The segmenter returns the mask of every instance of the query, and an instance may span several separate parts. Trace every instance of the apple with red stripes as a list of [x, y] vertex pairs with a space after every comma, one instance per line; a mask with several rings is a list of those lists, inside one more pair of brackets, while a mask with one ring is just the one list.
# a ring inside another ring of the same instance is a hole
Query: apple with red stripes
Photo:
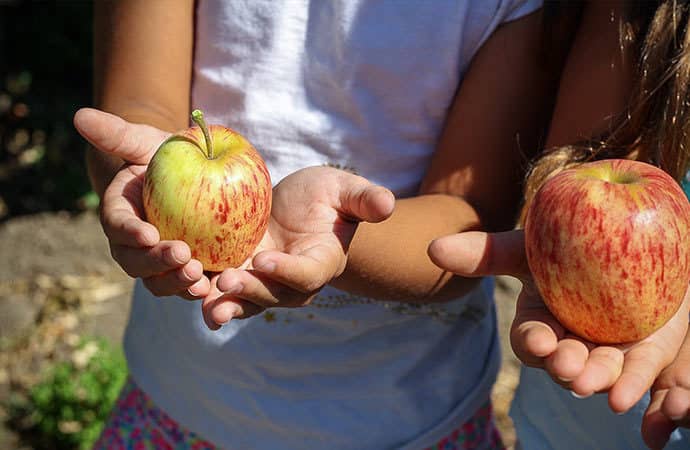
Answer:
[[171, 136], [160, 145], [150, 162], [146, 172], [143, 193], [143, 203], [147, 221], [156, 226], [163, 240], [182, 240], [190, 246], [193, 257], [201, 262], [205, 270], [217, 271], [240, 266], [251, 256], [266, 232], [270, 215], [272, 196], [272, 187], [269, 173], [263, 159], [247, 139], [232, 129], [219, 125], [207, 126], [200, 110], [192, 112], [192, 119], [197, 125]]
[[676, 313], [682, 302], [690, 281], [690, 204], [678, 183], [663, 170], [643, 162], [619, 159], [610, 159], [586, 163], [564, 170], [547, 180], [535, 195], [526, 215], [525, 226], [525, 244], [528, 263], [538, 290], [548, 308], [560, 323], [576, 335], [598, 344], [616, 344], [640, 341], [661, 327]]

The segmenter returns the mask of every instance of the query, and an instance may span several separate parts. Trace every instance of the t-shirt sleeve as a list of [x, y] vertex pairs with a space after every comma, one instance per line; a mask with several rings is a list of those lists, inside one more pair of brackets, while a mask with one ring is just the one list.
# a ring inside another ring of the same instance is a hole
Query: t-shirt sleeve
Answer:
[[507, 3], [508, 3], [507, 14], [503, 21], [503, 22], [507, 22], [515, 20], [525, 16], [537, 10], [543, 6], [543, 0], [508, 0]]

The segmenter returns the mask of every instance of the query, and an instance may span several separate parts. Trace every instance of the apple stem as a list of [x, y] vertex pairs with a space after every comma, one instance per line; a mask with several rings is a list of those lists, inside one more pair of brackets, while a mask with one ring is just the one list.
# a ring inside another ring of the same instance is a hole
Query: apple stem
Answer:
[[202, 111], [197, 109], [192, 112], [191, 116], [193, 121], [198, 124], [202, 131], [204, 136], [207, 150], [207, 159], [213, 159], [214, 155], [212, 141], [209, 131], [208, 127], [204, 119]]

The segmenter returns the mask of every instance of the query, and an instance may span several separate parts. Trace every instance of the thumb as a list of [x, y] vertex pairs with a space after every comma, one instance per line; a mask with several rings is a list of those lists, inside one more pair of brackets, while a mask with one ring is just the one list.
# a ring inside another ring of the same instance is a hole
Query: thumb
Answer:
[[381, 186], [373, 184], [361, 177], [355, 175], [344, 173], [339, 194], [339, 205], [338, 209], [340, 213], [344, 214], [355, 221], [362, 221], [375, 223], [380, 222], [388, 218], [392, 214], [395, 203], [395, 198], [391, 191]]
[[144, 165], [148, 163], [158, 147], [170, 134], [156, 128], [146, 125], [130, 123], [115, 115], [91, 108], [82, 108], [76, 112], [73, 121], [75, 127], [82, 137], [100, 151], [120, 158], [129, 163]]
[[431, 242], [428, 249], [428, 253], [432, 261], [441, 268], [463, 276], [476, 277], [492, 275], [510, 275], [523, 280], [529, 274], [524, 245], [524, 233], [521, 229], [497, 233], [489, 233], [477, 231], [465, 232], [439, 238]]

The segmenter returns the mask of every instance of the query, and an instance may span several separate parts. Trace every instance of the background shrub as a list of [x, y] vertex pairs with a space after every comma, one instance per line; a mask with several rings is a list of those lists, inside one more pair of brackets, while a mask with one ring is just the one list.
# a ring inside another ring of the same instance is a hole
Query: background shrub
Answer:
[[24, 442], [37, 449], [53, 449], [57, 450], [90, 449], [100, 434], [127, 376], [127, 368], [123, 353], [120, 348], [112, 346], [104, 339], [85, 339], [73, 354], [70, 360], [57, 363], [48, 370], [43, 380], [31, 388], [27, 395], [11, 397], [7, 409], [10, 423], [13, 429], [18, 432]]

